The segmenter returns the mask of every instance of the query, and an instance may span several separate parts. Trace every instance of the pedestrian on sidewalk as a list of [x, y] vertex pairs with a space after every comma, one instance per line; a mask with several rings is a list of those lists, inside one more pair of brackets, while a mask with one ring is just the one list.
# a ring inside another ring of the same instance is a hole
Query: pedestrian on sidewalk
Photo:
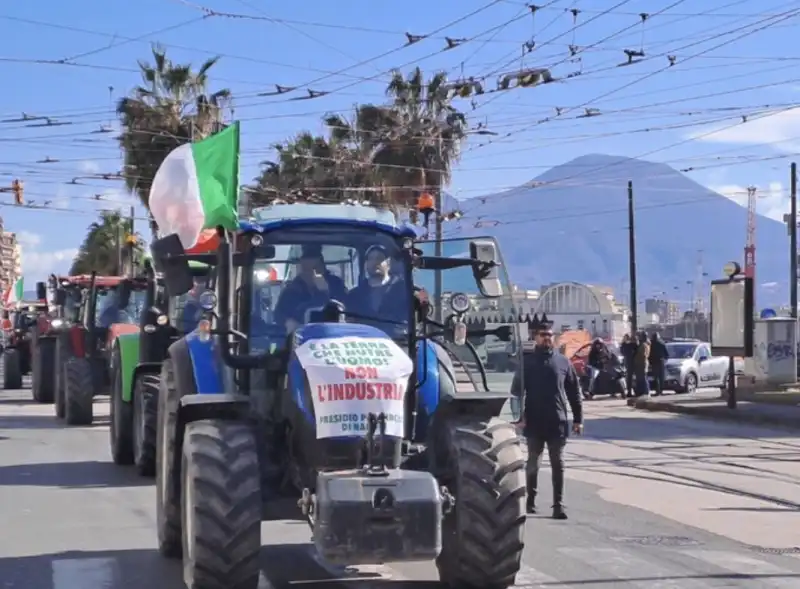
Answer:
[[636, 396], [649, 396], [650, 392], [648, 379], [648, 375], [650, 348], [650, 344], [648, 340], [647, 335], [643, 330], [637, 334], [638, 343], [634, 361], [635, 392]]
[[637, 343], [629, 334], [625, 334], [623, 337], [620, 350], [624, 360], [625, 369], [626, 391], [626, 397], [633, 397], [634, 360], [637, 348]]
[[655, 391], [655, 396], [659, 396], [663, 394], [665, 378], [665, 367], [666, 361], [669, 357], [669, 353], [665, 344], [657, 331], [651, 334], [650, 345], [650, 350], [648, 358], [651, 372], [653, 376]]
[[[521, 424], [528, 446], [527, 479], [527, 496], [526, 509], [529, 514], [535, 513], [535, 499], [537, 495], [538, 474], [546, 446], [552, 471], [553, 499], [552, 518], [560, 520], [567, 520], [563, 502], [564, 486], [564, 451], [570, 430], [579, 436], [583, 431], [582, 398], [577, 374], [568, 359], [554, 348], [552, 327], [548, 321], [538, 321], [532, 326], [536, 333], [536, 345], [532, 353], [523, 355], [523, 373], [521, 378], [514, 378], [521, 387], [524, 401]], [[571, 408], [574, 423], [570, 429], [567, 405]]]

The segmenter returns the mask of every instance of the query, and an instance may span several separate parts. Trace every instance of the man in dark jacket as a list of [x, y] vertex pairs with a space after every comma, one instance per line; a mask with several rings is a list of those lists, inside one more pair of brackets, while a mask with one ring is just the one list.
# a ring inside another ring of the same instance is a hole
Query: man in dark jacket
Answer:
[[624, 359], [626, 372], [626, 385], [627, 397], [633, 397], [634, 359], [636, 354], [637, 346], [635, 341], [629, 334], [625, 334], [620, 347], [620, 351]]
[[390, 334], [397, 329], [397, 323], [407, 323], [409, 312], [408, 292], [403, 279], [391, 274], [391, 259], [383, 246], [373, 245], [366, 250], [365, 257], [364, 270], [365, 280], [349, 292], [346, 299], [346, 309], [364, 318], [372, 318], [360, 322], [371, 323]]
[[587, 359], [587, 363], [590, 370], [590, 375], [588, 392], [593, 392], [595, 379], [597, 378], [599, 372], [605, 369], [608, 362], [610, 354], [608, 348], [601, 338], [596, 338], [593, 342]]
[[658, 333], [654, 332], [651, 336], [649, 358], [650, 368], [653, 375], [655, 394], [657, 396], [662, 394], [665, 380], [665, 368], [666, 360], [670, 357], [665, 344]]
[[567, 406], [571, 408], [574, 421], [571, 431], [579, 435], [583, 432], [582, 400], [577, 374], [567, 358], [553, 348], [553, 334], [550, 324], [540, 322], [536, 327], [536, 346], [533, 352], [522, 356], [523, 376], [516, 374], [511, 389], [524, 394], [523, 418], [520, 422], [528, 444], [527, 481], [527, 513], [535, 513], [535, 500], [537, 493], [538, 473], [546, 445], [548, 451], [552, 473], [553, 495], [553, 519], [567, 520], [563, 502], [564, 482], [564, 450], [570, 431], [569, 417]]

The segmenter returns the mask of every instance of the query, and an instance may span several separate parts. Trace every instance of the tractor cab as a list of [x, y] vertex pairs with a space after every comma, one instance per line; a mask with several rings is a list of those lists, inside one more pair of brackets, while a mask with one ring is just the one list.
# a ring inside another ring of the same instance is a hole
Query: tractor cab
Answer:
[[[199, 298], [202, 317], [194, 330], [171, 345], [161, 371], [156, 477], [159, 547], [164, 556], [183, 556], [186, 584], [200, 586], [207, 582], [256, 589], [259, 579], [260, 519], [281, 496], [289, 495], [300, 516], [308, 522], [317, 552], [329, 563], [355, 565], [435, 559], [441, 580], [452, 587], [512, 587], [519, 568], [523, 543], [525, 480], [522, 448], [514, 426], [499, 419], [510, 392], [490, 388], [485, 370], [473, 347], [472, 362], [461, 361], [461, 348], [489, 335], [519, 344], [509, 326], [489, 331], [470, 329], [468, 319], [477, 300], [510, 297], [512, 289], [493, 238], [463, 240], [456, 255], [428, 255], [412, 227], [398, 223], [391, 212], [358, 205], [278, 205], [255, 210], [253, 221], [241, 222], [236, 233], [217, 229], [216, 276]], [[153, 242], [153, 259], [173, 297], [188, 292], [194, 286], [185, 251], [177, 234]], [[459, 274], [445, 300], [441, 286], [450, 272]], [[429, 273], [434, 288], [414, 286]], [[263, 506], [254, 500], [259, 488]]]
[[33, 350], [32, 341], [34, 337], [39, 317], [47, 312], [47, 306], [45, 302], [37, 300], [15, 302], [3, 309], [3, 365], [4, 369], [3, 382], [3, 389], [18, 389], [22, 387], [22, 377], [31, 372], [33, 363]]

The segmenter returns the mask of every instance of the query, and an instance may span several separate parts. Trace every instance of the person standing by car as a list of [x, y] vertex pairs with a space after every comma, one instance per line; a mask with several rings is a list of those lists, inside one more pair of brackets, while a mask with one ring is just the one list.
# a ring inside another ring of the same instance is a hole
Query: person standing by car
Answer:
[[626, 387], [626, 397], [632, 397], [633, 395], [634, 359], [637, 351], [637, 344], [633, 338], [628, 334], [624, 334], [620, 348], [620, 351], [623, 356], [626, 374], [625, 373]]
[[590, 370], [590, 376], [588, 388], [588, 392], [592, 394], [595, 381], [600, 371], [604, 370], [609, 360], [610, 353], [606, 344], [600, 338], [596, 338], [593, 342], [588, 356], [587, 363]]
[[656, 331], [651, 335], [650, 344], [650, 350], [648, 359], [653, 376], [655, 391], [654, 395], [659, 396], [663, 394], [665, 375], [665, 364], [669, 356], [667, 348]]
[[646, 332], [639, 332], [637, 336], [638, 344], [634, 360], [635, 392], [636, 396], [649, 396], [650, 392], [648, 378], [648, 366], [650, 350], [650, 345]]
[[[519, 423], [527, 440], [528, 449], [527, 476], [527, 496], [526, 509], [529, 514], [535, 513], [535, 499], [537, 495], [538, 475], [545, 447], [547, 448], [551, 466], [553, 491], [553, 505], [552, 518], [560, 520], [568, 519], [563, 504], [564, 485], [564, 450], [570, 431], [580, 436], [583, 431], [582, 399], [577, 374], [567, 358], [554, 349], [552, 328], [549, 323], [538, 322], [532, 326], [536, 333], [536, 345], [532, 353], [523, 355], [523, 377], [514, 377], [518, 393], [523, 399], [522, 418]], [[569, 425], [568, 404], [573, 414], [573, 426]]]

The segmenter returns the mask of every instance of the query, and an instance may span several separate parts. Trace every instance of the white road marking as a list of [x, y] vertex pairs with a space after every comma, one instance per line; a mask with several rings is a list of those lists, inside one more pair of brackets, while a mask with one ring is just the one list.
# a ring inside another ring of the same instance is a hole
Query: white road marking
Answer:
[[[792, 571], [765, 561], [734, 552], [709, 550], [686, 550], [681, 553], [738, 575], [753, 575], [754, 579], [743, 579], [741, 583], [753, 583], [765, 588], [782, 589], [797, 589], [800, 585], [800, 576]], [[765, 576], [761, 579], [759, 575]]]
[[[599, 548], [595, 549], [577, 548], [562, 548], [558, 550], [572, 559], [578, 560], [590, 568], [597, 570], [609, 587], [616, 586], [608, 582], [613, 579], [625, 586], [646, 589], [709, 589], [709, 584], [698, 579], [685, 578], [692, 574], [683, 572], [677, 567], [668, 568], [660, 564], [656, 556], [651, 560], [635, 557], [630, 552], [612, 548]], [[607, 579], [605, 575], [611, 575], [611, 579]]]
[[116, 563], [115, 558], [105, 558], [65, 559], [53, 560], [52, 565], [52, 589], [113, 589]]
[[516, 577], [516, 583], [509, 589], [531, 589], [545, 587], [549, 585], [555, 585], [562, 589], [570, 589], [570, 586], [562, 584], [559, 580], [543, 573], [529, 566], [523, 564], [520, 569]]

